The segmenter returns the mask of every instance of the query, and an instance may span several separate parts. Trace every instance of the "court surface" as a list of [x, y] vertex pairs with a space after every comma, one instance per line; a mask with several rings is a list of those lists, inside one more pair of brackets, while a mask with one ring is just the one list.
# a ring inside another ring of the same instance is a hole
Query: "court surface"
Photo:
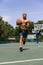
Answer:
[[36, 42], [26, 42], [25, 46], [24, 44], [23, 47], [23, 52], [20, 52], [19, 49], [19, 43], [12, 43], [4, 44], [0, 44], [0, 65], [43, 65], [43, 42], [39, 42], [39, 44], [36, 44]]

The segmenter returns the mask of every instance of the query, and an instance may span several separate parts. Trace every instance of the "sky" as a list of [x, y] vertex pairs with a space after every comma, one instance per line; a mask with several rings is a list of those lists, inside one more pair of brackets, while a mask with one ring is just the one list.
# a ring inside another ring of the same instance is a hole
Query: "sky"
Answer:
[[17, 19], [22, 17], [22, 13], [26, 12], [27, 13], [27, 17], [30, 21], [37, 22], [39, 20], [43, 20], [43, 0], [0, 0], [0, 16], [4, 17], [3, 18], [3, 20], [8, 21], [9, 25], [10, 24], [14, 27], [16, 27], [16, 21]]

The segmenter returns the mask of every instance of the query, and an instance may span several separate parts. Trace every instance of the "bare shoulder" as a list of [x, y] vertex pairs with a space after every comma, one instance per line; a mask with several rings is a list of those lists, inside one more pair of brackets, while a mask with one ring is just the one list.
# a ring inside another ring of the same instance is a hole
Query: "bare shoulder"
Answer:
[[27, 21], [30, 21], [28, 18]]
[[23, 21], [23, 18], [20, 18], [21, 21]]
[[30, 22], [30, 20], [28, 19], [25, 20], [28, 22]]
[[21, 21], [21, 18], [18, 18], [16, 21], [19, 22], [17, 21]]

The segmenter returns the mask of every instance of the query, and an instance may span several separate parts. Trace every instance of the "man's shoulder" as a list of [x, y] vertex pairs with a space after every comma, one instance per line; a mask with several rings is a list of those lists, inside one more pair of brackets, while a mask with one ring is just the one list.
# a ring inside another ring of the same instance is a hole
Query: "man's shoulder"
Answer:
[[28, 22], [30, 22], [30, 20], [28, 19], [25, 20]]
[[30, 21], [28, 18], [27, 21]]
[[20, 18], [20, 20], [23, 20], [23, 18]]

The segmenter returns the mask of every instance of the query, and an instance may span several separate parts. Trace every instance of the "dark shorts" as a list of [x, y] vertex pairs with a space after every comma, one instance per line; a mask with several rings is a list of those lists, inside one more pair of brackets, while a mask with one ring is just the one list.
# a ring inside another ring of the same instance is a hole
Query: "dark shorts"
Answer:
[[26, 38], [28, 34], [28, 30], [20, 29], [19, 35], [23, 37], [24, 38]]

